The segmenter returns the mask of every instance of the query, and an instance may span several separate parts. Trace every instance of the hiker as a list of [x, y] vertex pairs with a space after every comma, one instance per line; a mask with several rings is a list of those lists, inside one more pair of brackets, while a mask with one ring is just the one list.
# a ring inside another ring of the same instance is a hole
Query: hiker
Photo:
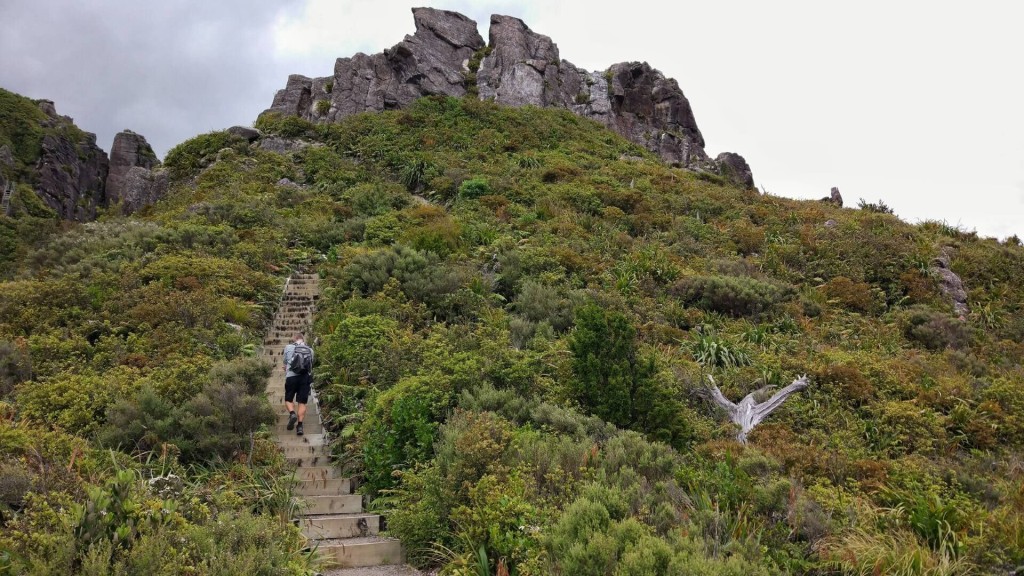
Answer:
[[[284, 366], [286, 370], [285, 389], [285, 406], [289, 413], [287, 425], [287, 430], [296, 430], [296, 434], [300, 436], [304, 434], [303, 425], [307, 404], [311, 390], [312, 378], [313, 350], [304, 342], [304, 334], [300, 332], [295, 335], [293, 343], [286, 346], [284, 352]], [[298, 405], [297, 414], [293, 402], [293, 398]]]

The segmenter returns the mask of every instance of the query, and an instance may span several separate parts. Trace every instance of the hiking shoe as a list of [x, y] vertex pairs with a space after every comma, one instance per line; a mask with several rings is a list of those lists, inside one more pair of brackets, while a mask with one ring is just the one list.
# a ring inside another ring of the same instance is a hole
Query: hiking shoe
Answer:
[[293, 430], [297, 421], [297, 416], [293, 411], [289, 416], [286, 429], [289, 431]]
[[303, 423], [299, 422], [296, 429], [296, 434], [301, 437], [304, 433], [303, 427]]

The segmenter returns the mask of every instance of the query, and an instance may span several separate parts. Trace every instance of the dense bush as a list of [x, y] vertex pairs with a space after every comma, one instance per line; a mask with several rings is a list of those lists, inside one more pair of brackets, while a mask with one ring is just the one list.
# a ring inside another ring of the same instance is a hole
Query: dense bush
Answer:
[[240, 149], [246, 146], [247, 142], [242, 138], [224, 131], [216, 131], [195, 137], [175, 146], [168, 151], [163, 164], [175, 178], [182, 178], [192, 176], [211, 161], [210, 157], [225, 148], [233, 148]]
[[262, 426], [273, 422], [273, 412], [266, 397], [265, 384], [271, 372], [271, 365], [252, 359], [217, 364], [212, 367], [205, 383], [196, 395], [179, 404], [170, 401], [148, 386], [122, 401], [114, 403], [109, 407], [106, 427], [99, 434], [101, 444], [144, 452], [153, 451], [166, 442], [178, 447], [182, 462], [193, 463], [229, 460], [248, 448], [252, 434]]
[[686, 305], [694, 306], [707, 310], [738, 317], [757, 317], [774, 310], [775, 306], [790, 297], [793, 292], [790, 288], [750, 278], [714, 276], [710, 277], [695, 276], [683, 279], [673, 287], [672, 293]]
[[948, 347], [956, 349], [965, 346], [969, 339], [969, 332], [963, 321], [957, 319], [945, 314], [922, 308], [918, 308], [910, 311], [906, 319], [906, 325], [904, 332], [908, 339], [930, 350], [936, 351]]

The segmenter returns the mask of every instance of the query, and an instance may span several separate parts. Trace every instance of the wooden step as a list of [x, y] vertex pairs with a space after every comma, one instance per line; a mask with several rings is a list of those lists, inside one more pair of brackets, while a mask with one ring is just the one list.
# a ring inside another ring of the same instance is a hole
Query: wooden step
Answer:
[[[306, 420], [304, 423], [304, 434], [323, 434], [323, 429], [317, 418], [310, 420], [310, 416], [307, 412]], [[287, 417], [279, 420], [272, 428], [272, 432], [280, 436], [289, 435], [297, 435], [294, 429], [290, 431], [286, 427]]]
[[275, 441], [279, 447], [284, 448], [295, 446], [321, 445], [325, 443], [325, 438], [323, 434], [310, 434], [308, 433], [303, 436], [296, 436], [293, 432], [286, 436], [277, 436]]
[[323, 480], [344, 477], [337, 468], [330, 466], [304, 466], [296, 469], [295, 474], [296, 479], [301, 480]]
[[329, 447], [321, 443], [322, 444], [316, 444], [294, 445], [280, 448], [285, 458], [304, 458], [317, 457], [330, 458], [330, 452]]
[[380, 530], [381, 518], [378, 514], [343, 514], [319, 516], [308, 516], [298, 520], [298, 525], [307, 538], [318, 539], [342, 539], [362, 537], [379, 534]]
[[321, 540], [316, 547], [317, 554], [329, 565], [340, 568], [402, 564], [404, 560], [404, 555], [400, 542], [394, 539], [383, 538], [374, 536], [339, 540]]
[[363, 512], [362, 503], [362, 496], [357, 494], [336, 494], [334, 495], [323, 495], [303, 496], [297, 499], [303, 503], [300, 509], [304, 515], [353, 514], [358, 514]]
[[330, 478], [326, 479], [316, 479], [302, 480], [297, 482], [294, 489], [295, 494], [302, 496], [315, 496], [351, 494], [353, 491], [353, 482], [351, 478]]

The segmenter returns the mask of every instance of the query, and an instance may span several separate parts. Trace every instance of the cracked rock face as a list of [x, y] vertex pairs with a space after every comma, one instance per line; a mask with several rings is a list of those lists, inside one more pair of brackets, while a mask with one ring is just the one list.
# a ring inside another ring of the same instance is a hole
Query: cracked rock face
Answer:
[[[42, 141], [41, 151], [36, 167], [38, 178], [36, 194], [63, 219], [89, 221], [96, 217], [97, 208], [106, 205], [105, 182], [109, 168], [109, 161], [106, 153], [96, 145], [95, 134], [83, 132], [76, 142], [68, 133], [46, 134]], [[54, 111], [51, 122], [72, 124], [70, 118], [56, 116]], [[48, 102], [51, 109], [53, 105]]]
[[[558, 47], [549, 37], [532, 31], [521, 19], [496, 14], [490, 18], [489, 43], [485, 46], [474, 21], [458, 13], [428, 8], [414, 8], [415, 33], [388, 50], [371, 56], [362, 53], [336, 60], [333, 77], [313, 78], [291, 75], [285, 88], [278, 92], [269, 111], [298, 116], [313, 122], [334, 122], [356, 113], [404, 108], [420, 96], [435, 95], [461, 97], [475, 90], [480, 98], [511, 106], [559, 107], [596, 121], [655, 153], [670, 165], [720, 174], [745, 187], [754, 187], [751, 171], [745, 160], [736, 153], [726, 153], [713, 160], [704, 151], [705, 144], [689, 103], [676, 81], [643, 62], [616, 63], [603, 72], [585, 71], [560, 58]], [[479, 70], [470, 70], [470, 62], [479, 62]]]
[[403, 108], [419, 97], [433, 95], [460, 97], [466, 94], [466, 75], [468, 63], [476, 51], [484, 48], [484, 42], [477, 30], [475, 22], [460, 14], [428, 8], [414, 8], [413, 12], [416, 32], [385, 52], [370, 56], [360, 53], [348, 58], [339, 58], [336, 62], [333, 76], [313, 79], [298, 75], [290, 75], [286, 88], [278, 92], [269, 111], [298, 116], [314, 122], [332, 122], [347, 116], [363, 112]]
[[110, 168], [106, 183], [106, 198], [109, 203], [122, 202], [122, 210], [126, 213], [132, 213], [143, 207], [154, 203], [166, 194], [167, 178], [163, 173], [154, 173], [154, 169], [160, 166], [160, 162], [151, 147], [143, 136], [126, 129], [115, 136], [110, 156]]

